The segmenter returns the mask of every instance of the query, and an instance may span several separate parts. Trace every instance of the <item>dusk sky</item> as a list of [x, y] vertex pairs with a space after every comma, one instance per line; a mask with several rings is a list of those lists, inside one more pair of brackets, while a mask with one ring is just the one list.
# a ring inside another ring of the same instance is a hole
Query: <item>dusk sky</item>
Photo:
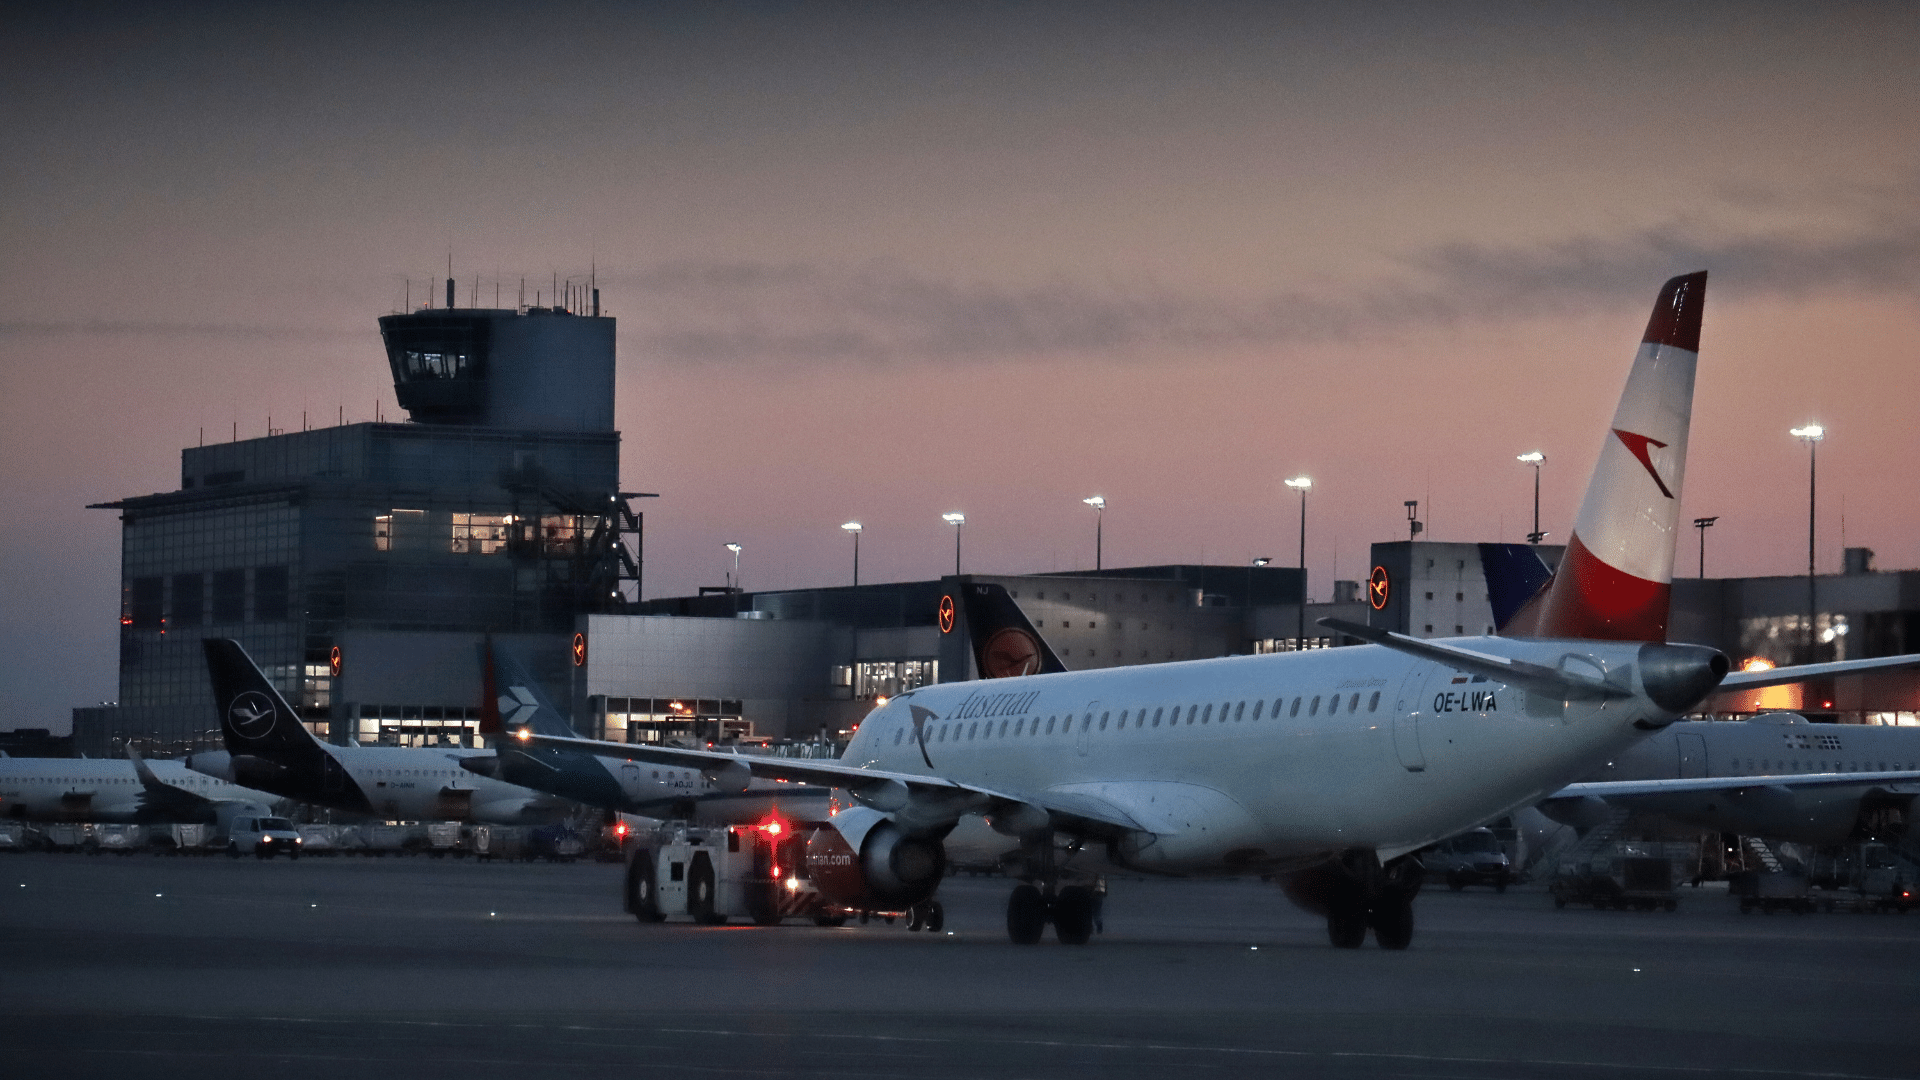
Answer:
[[[1364, 574], [1369, 543], [1405, 537], [1404, 500], [1420, 499], [1434, 540], [1521, 540], [1530, 526], [1531, 473], [1514, 455], [1544, 450], [1543, 527], [1563, 541], [1656, 291], [1669, 275], [1710, 271], [1684, 516], [1717, 515], [1706, 566], [1712, 576], [1804, 573], [1808, 452], [1787, 429], [1821, 422], [1819, 564], [1837, 571], [1843, 544], [1875, 549], [1881, 569], [1920, 567], [1920, 6], [1909, 4], [466, 5], [4, 5], [0, 36], [0, 726], [67, 726], [71, 707], [115, 698], [120, 523], [86, 504], [178, 487], [180, 448], [285, 427], [398, 415], [374, 319], [443, 286], [449, 250], [462, 305], [594, 272], [618, 334], [624, 484], [648, 499], [647, 596], [721, 583], [735, 540], [749, 590], [844, 584], [851, 574], [847, 519], [863, 520], [862, 580], [921, 580], [952, 570], [951, 509], [966, 512], [966, 569], [1010, 574], [1092, 566], [1094, 493], [1106, 496], [1106, 564], [1296, 559], [1298, 501], [1281, 479], [1308, 473], [1311, 594]], [[1696, 570], [1690, 531], [1677, 566]]]

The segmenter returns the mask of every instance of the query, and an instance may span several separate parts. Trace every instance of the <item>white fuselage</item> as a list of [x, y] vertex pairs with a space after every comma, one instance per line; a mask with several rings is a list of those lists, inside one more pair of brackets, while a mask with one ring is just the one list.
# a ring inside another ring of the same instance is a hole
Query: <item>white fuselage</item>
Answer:
[[[140, 797], [144, 789], [131, 761], [120, 759], [0, 758], [0, 818], [46, 821], [129, 822], [146, 819]], [[160, 782], [212, 801], [246, 803], [266, 810], [277, 797], [188, 770], [182, 762], [152, 759], [146, 763]]]
[[366, 796], [376, 815], [391, 820], [459, 819], [496, 824], [519, 824], [550, 819], [563, 803], [546, 794], [470, 772], [459, 765], [459, 758], [483, 753], [479, 751], [448, 751], [424, 748], [329, 746], [327, 751], [334, 754]]
[[[1529, 701], [1529, 693], [1374, 645], [1313, 652], [1242, 657], [930, 686], [896, 698], [864, 721], [843, 758], [850, 764], [938, 776], [996, 791], [1091, 799], [1124, 812], [1150, 834], [1120, 852], [1133, 865], [1176, 872], [1224, 871], [1367, 848], [1387, 859], [1462, 831], [1557, 790], [1644, 736], [1634, 723], [1672, 720], [1642, 695], [1608, 701]], [[1632, 664], [1638, 644], [1467, 638], [1450, 644], [1600, 676]], [[925, 757], [914, 729], [913, 705], [936, 715], [925, 721]]]

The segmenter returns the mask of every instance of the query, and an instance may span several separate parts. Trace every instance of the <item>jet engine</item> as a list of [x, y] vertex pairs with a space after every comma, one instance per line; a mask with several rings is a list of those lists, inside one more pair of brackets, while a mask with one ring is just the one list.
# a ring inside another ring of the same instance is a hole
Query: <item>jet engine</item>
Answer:
[[945, 872], [946, 858], [943, 841], [936, 837], [910, 835], [895, 822], [869, 807], [854, 807], [837, 814], [808, 837], [804, 862], [814, 883], [830, 900], [848, 907], [881, 910], [903, 910], [928, 900], [935, 892]]

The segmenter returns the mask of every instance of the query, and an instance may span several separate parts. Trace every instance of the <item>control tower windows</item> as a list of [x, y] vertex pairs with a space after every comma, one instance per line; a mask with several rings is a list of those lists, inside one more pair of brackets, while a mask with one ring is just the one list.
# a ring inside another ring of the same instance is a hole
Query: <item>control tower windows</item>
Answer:
[[470, 553], [489, 555], [505, 550], [508, 538], [508, 529], [513, 520], [511, 516], [453, 513], [452, 518], [450, 551], [457, 554]]
[[408, 382], [431, 379], [450, 379], [463, 377], [471, 372], [475, 366], [475, 358], [467, 352], [452, 352], [405, 350], [400, 357], [400, 367], [404, 380]]

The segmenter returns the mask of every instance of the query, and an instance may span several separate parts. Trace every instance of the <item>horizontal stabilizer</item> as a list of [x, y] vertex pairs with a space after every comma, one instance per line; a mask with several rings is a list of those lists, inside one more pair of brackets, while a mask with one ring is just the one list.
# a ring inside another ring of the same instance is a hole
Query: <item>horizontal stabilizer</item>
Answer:
[[1601, 700], [1633, 697], [1631, 690], [1582, 675], [1511, 658], [1431, 641], [1417, 639], [1384, 630], [1333, 618], [1321, 618], [1318, 623], [1352, 637], [1421, 658], [1563, 700]]
[[1746, 690], [1799, 682], [1814, 678], [1856, 674], [1915, 666], [1920, 666], [1920, 654], [1908, 654], [1899, 656], [1781, 667], [1758, 671], [1739, 671], [1729, 673], [1721, 683], [1719, 690]]

